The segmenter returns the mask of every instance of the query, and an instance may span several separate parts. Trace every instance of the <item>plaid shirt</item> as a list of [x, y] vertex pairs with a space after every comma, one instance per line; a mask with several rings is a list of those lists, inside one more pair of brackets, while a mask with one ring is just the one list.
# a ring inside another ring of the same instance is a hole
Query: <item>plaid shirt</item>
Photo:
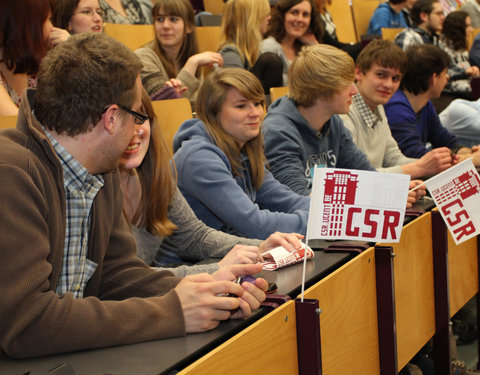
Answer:
[[376, 107], [374, 112], [368, 107], [360, 93], [358, 93], [353, 96], [353, 103], [356, 105], [359, 112], [364, 121], [365, 121], [366, 125], [372, 128], [379, 122], [383, 121]]
[[432, 44], [438, 46], [438, 35], [435, 33], [430, 34], [426, 31], [420, 28], [416, 27], [412, 27], [405, 30], [398, 34], [395, 38], [394, 42], [398, 45], [405, 51], [411, 46], [421, 44]]
[[64, 257], [62, 265], [62, 269], [56, 291], [61, 296], [68, 292], [72, 292], [75, 298], [81, 298], [88, 281], [96, 270], [97, 264], [87, 258], [88, 242], [88, 237], [91, 225], [91, 209], [95, 196], [103, 186], [104, 182], [101, 175], [92, 175], [58, 143], [54, 137], [44, 128], [46, 134], [56, 152], [61, 164], [63, 171], [66, 206], [66, 227], [64, 251]]

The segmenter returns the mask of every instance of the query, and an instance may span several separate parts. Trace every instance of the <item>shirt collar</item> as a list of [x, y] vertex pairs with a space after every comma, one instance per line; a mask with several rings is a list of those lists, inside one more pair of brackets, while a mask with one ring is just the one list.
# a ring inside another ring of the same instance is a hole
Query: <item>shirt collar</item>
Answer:
[[94, 186], [98, 189], [102, 187], [104, 183], [103, 177], [100, 175], [91, 175], [86, 168], [81, 165], [52, 135], [46, 128], [42, 126], [47, 137], [55, 151], [60, 161], [63, 170], [64, 182], [65, 188], [71, 191], [78, 190], [87, 191], [90, 186]]
[[361, 94], [359, 92], [353, 96], [352, 101], [356, 105], [361, 116], [364, 121], [365, 121], [366, 125], [372, 128], [379, 122], [381, 121], [381, 117], [378, 110], [378, 105], [373, 112], [365, 102]]

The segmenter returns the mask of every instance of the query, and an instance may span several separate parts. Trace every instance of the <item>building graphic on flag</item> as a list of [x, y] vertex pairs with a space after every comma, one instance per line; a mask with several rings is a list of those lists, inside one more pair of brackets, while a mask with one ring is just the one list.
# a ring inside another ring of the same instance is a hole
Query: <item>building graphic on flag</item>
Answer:
[[469, 170], [454, 179], [450, 182], [434, 190], [433, 193], [439, 205], [446, 202], [459, 195], [463, 200], [472, 196], [476, 194], [480, 193], [480, 181], [477, 174], [470, 170]]
[[[328, 219], [324, 214], [323, 223], [328, 222], [328, 235], [333, 236], [339, 236], [341, 232], [344, 214], [344, 208], [346, 204], [351, 205], [355, 204], [355, 199], [358, 186], [358, 175], [354, 174], [349, 171], [334, 171], [331, 173], [326, 173], [324, 194], [323, 201], [326, 213], [330, 212]], [[327, 209], [329, 205], [330, 210]]]

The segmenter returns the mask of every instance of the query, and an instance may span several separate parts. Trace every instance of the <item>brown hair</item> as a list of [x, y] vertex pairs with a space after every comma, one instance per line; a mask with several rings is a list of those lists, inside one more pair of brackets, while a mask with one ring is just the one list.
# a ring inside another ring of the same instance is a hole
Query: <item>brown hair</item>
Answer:
[[46, 54], [48, 50], [47, 36], [43, 34], [43, 27], [48, 18], [54, 10], [54, 0], [5, 0], [0, 2], [0, 47], [2, 50], [2, 57], [1, 62], [5, 62], [7, 69], [12, 70], [14, 74], [21, 74], [25, 73], [31, 75], [36, 74], [39, 68], [40, 62]]
[[375, 39], [368, 44], [360, 53], [357, 58], [356, 64], [360, 69], [365, 74], [371, 67], [374, 62], [383, 67], [389, 68], [398, 69], [402, 75], [405, 73], [407, 66], [407, 58], [405, 53], [399, 46], [388, 40]]
[[[157, 39], [154, 40], [153, 49], [161, 61], [166, 71], [169, 78], [175, 78], [178, 73], [176, 67], [177, 66], [183, 67], [190, 57], [198, 53], [198, 47], [195, 34], [194, 17], [194, 11], [191, 2], [187, 0], [157, 0], [152, 10], [152, 15], [155, 24], [157, 17], [161, 14], [164, 16], [176, 16], [181, 18], [184, 23], [184, 40], [175, 61], [168, 57], [160, 43]], [[191, 29], [191, 33], [186, 33], [187, 28]], [[197, 77], [200, 72], [197, 70]]]
[[87, 132], [90, 128], [98, 123], [107, 105], [114, 104], [130, 108], [136, 97], [135, 83], [142, 67], [140, 60], [134, 53], [121, 43], [115, 40], [104, 33], [83, 33], [70, 36], [67, 40], [59, 44], [46, 56], [42, 62], [38, 76], [38, 85], [35, 102], [35, 114], [38, 119], [47, 129], [52, 130], [59, 134], [65, 133], [69, 136], [73, 136]]
[[80, 1], [81, 0], [56, 0], [55, 9], [53, 13], [51, 18], [52, 24], [56, 27], [68, 30], [68, 26], [70, 21]]
[[[272, 35], [280, 44], [286, 35], [285, 24], [285, 14], [293, 7], [306, 0], [279, 0], [272, 9], [272, 16], [270, 22], [270, 26], [269, 35]], [[318, 9], [315, 5], [312, 0], [307, 0], [311, 6], [311, 18], [309, 28], [319, 43], [323, 41], [324, 28], [319, 13]], [[297, 40], [296, 39], [294, 46], [297, 51], [298, 52], [304, 44]]]
[[442, 32], [446, 39], [451, 42], [454, 50], [467, 50], [466, 20], [467, 17], [469, 17], [468, 13], [461, 11], [455, 11], [449, 14], [448, 14], [444, 21], [443, 25]]
[[196, 103], [198, 117], [203, 121], [212, 140], [226, 155], [231, 165], [233, 175], [240, 176], [242, 167], [241, 157], [241, 153], [245, 153], [248, 158], [251, 166], [250, 176], [255, 189], [259, 189], [263, 183], [265, 163], [265, 158], [263, 150], [263, 138], [261, 133], [256, 137], [246, 142], [241, 149], [239, 147], [228, 133], [223, 130], [222, 125], [219, 120], [219, 116], [227, 94], [229, 90], [235, 89], [249, 101], [258, 102], [263, 106], [264, 104], [264, 90], [259, 80], [251, 73], [244, 69], [238, 68], [223, 68], [210, 73], [200, 87]]
[[140, 180], [142, 192], [141, 199], [137, 210], [132, 220], [133, 223], [138, 223], [140, 227], [144, 227], [149, 232], [155, 235], [170, 236], [177, 227], [168, 218], [168, 208], [172, 200], [176, 187], [176, 182], [175, 169], [170, 165], [171, 155], [167, 147], [160, 128], [156, 120], [156, 116], [151, 103], [148, 93], [143, 88], [142, 95], [142, 101], [145, 111], [149, 118], [151, 128], [149, 148], [142, 162], [136, 169]]

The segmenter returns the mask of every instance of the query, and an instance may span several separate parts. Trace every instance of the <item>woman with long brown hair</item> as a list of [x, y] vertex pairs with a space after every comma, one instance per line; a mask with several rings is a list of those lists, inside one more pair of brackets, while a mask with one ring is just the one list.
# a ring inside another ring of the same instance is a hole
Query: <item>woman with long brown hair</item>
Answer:
[[142, 82], [149, 95], [153, 95], [163, 88], [165, 83], [173, 78], [178, 80], [188, 89], [184, 92], [184, 96], [195, 102], [196, 93], [201, 81], [200, 73], [198, 67], [206, 65], [211, 66], [215, 65], [222, 66], [224, 61], [219, 53], [210, 51], [199, 53], [195, 33], [193, 5], [187, 0], [158, 0], [152, 10], [154, 21], [155, 39], [135, 52], [140, 58], [143, 64], [143, 68], [141, 72]]
[[265, 238], [274, 231], [306, 233], [306, 228], [310, 201], [309, 197], [299, 195], [277, 181], [265, 167], [265, 157], [263, 151], [263, 139], [260, 129], [264, 115], [264, 94], [262, 85], [252, 73], [240, 68], [223, 68], [209, 74], [200, 88], [197, 103], [197, 111], [198, 119], [190, 120], [182, 124], [174, 139], [174, 159], [177, 167], [179, 188], [197, 216], [209, 226], [230, 233], [256, 238]]
[[[273, 234], [265, 241], [237, 237], [209, 228], [196, 217], [176, 186], [175, 169], [170, 166], [170, 155], [161, 134], [161, 130], [156, 122], [155, 117], [148, 94], [144, 91], [142, 101], [147, 119], [143, 124], [137, 126], [136, 132], [120, 161], [121, 184], [124, 195], [124, 214], [132, 224], [133, 233], [137, 242], [137, 254], [150, 265], [161, 267], [167, 267], [178, 276], [202, 272], [213, 272], [227, 264], [254, 263], [262, 258], [260, 254], [273, 247], [281, 245], [291, 250], [300, 246], [298, 235], [277, 233]], [[198, 265], [191, 264], [210, 257], [223, 258], [217, 263]]]

